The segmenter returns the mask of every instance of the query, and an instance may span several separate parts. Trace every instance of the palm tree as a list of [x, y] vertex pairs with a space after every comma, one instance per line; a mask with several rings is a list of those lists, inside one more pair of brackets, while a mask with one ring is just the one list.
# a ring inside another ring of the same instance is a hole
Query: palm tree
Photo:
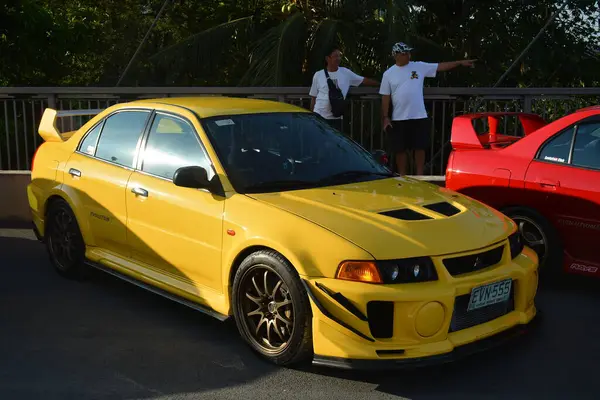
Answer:
[[232, 20], [191, 36], [160, 51], [148, 59], [155, 65], [168, 71], [167, 80], [174, 82], [186, 74], [199, 75], [225, 68], [232, 64], [231, 56], [239, 57], [233, 63], [244, 66], [245, 72], [239, 82], [228, 83], [246, 86], [288, 86], [309, 84], [313, 73], [323, 66], [326, 49], [333, 44], [339, 44], [344, 50], [344, 64], [364, 74], [377, 75], [391, 63], [390, 52], [392, 42], [400, 40], [423, 42], [428, 46], [433, 44], [415, 33], [414, 16], [418, 9], [411, 0], [258, 0], [254, 6], [245, 9], [254, 14]]

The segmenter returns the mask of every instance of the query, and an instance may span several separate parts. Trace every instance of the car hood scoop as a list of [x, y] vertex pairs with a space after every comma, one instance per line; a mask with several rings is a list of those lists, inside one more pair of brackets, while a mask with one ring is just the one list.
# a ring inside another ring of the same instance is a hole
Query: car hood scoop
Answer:
[[252, 194], [248, 196], [302, 217], [335, 233], [363, 248], [377, 258], [397, 258], [400, 254], [405, 257], [448, 254], [480, 248], [505, 238], [510, 227], [508, 218], [481, 203], [439, 186], [406, 177], [396, 177], [384, 179], [319, 188], [274, 193]]
[[[433, 219], [432, 217], [421, 213], [410, 208], [404, 208], [379, 213], [383, 215], [401, 220], [411, 221], [414, 220], [422, 220]], [[424, 205], [422, 207], [448, 217], [459, 213], [461, 210], [446, 201]]]
[[426, 215], [420, 213], [409, 208], [402, 208], [404, 209], [393, 210], [379, 213], [383, 215], [401, 220], [418, 220], [433, 219]]

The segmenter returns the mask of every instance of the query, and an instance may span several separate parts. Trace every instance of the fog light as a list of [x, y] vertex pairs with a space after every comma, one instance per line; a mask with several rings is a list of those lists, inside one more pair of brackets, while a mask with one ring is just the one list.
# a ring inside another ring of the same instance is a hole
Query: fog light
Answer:
[[423, 337], [431, 337], [438, 333], [442, 328], [445, 318], [445, 310], [443, 305], [438, 302], [431, 302], [424, 305], [417, 313], [415, 320], [415, 329], [418, 334]]

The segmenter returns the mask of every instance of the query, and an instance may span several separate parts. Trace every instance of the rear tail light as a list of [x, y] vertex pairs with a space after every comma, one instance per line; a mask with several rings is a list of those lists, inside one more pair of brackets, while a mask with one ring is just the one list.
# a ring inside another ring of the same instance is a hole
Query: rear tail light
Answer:
[[31, 171], [35, 170], [34, 169], [35, 162], [36, 156], [37, 155], [39, 150], [44, 143], [41, 143], [35, 151], [32, 158], [31, 167]]
[[447, 182], [451, 179], [452, 175], [453, 164], [454, 158], [454, 150], [452, 150], [448, 158], [445, 176], [446, 183]]
[[387, 166], [389, 162], [389, 158], [386, 152], [380, 149], [376, 150], [375, 150], [371, 153], [374, 158], [381, 164]]
[[381, 161], [383, 165], [388, 165], [389, 161], [389, 159], [387, 155], [388, 154], [383, 154], [381, 157]]

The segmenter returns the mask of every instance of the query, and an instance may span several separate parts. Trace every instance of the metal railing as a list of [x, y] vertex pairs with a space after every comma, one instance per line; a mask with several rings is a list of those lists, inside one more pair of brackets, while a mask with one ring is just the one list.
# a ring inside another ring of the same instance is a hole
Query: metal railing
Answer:
[[[60, 110], [70, 110], [107, 107], [117, 103], [143, 98], [186, 96], [224, 96], [268, 99], [286, 102], [308, 108], [310, 103], [307, 87], [132, 87], [126, 88], [104, 87], [30, 87], [18, 88], [2, 87], [0, 91], [0, 170], [29, 170], [34, 152], [43, 139], [36, 132], [45, 107], [51, 107]], [[450, 149], [449, 142], [453, 116], [476, 111], [515, 111], [534, 112], [551, 121], [582, 107], [600, 104], [600, 88], [446, 88], [425, 88], [425, 101], [431, 122], [431, 147], [428, 152], [425, 173], [431, 175], [443, 175]], [[380, 110], [381, 101], [376, 88], [355, 88], [349, 94], [351, 100], [343, 122], [343, 131], [369, 150], [386, 147], [381, 127]], [[77, 130], [87, 119], [83, 115], [59, 119], [59, 131]], [[519, 134], [519, 128], [515, 122], [506, 118], [502, 127], [505, 133]]]

